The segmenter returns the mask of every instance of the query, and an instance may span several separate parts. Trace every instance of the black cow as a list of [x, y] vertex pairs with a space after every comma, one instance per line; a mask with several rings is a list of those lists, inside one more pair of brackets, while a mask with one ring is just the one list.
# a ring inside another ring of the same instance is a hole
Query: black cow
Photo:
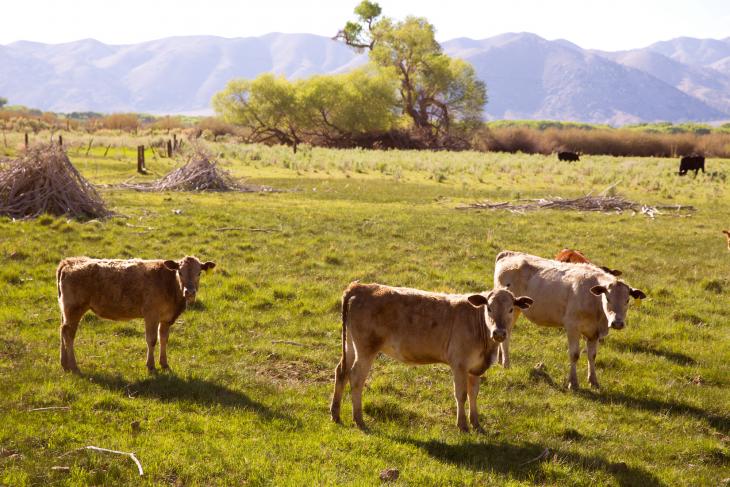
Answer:
[[562, 152], [558, 152], [558, 157], [559, 161], [580, 161], [579, 156], [577, 153], [568, 151], [560, 151]]
[[679, 175], [681, 176], [686, 174], [690, 170], [694, 170], [696, 176], [700, 169], [705, 173], [705, 157], [700, 155], [692, 155], [690, 156], [683, 156], [680, 161]]

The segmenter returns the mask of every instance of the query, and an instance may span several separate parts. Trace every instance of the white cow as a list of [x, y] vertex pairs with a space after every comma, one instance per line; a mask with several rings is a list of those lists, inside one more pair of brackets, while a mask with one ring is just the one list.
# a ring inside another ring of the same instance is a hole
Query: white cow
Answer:
[[[535, 303], [528, 309], [522, 311], [527, 319], [538, 325], [564, 328], [567, 334], [571, 367], [569, 379], [569, 389], [578, 389], [576, 365], [580, 355], [580, 335], [586, 339], [588, 359], [588, 380], [593, 387], [598, 387], [594, 364], [599, 340], [608, 334], [609, 328], [619, 330], [624, 328], [630, 298], [645, 299], [645, 293], [630, 286], [616, 277], [590, 264], [563, 263], [519, 252], [503, 251], [496, 258], [494, 281], [495, 287], [506, 287], [516, 295], [530, 295]], [[509, 341], [513, 326], [509, 326], [507, 339], [501, 344], [503, 365], [509, 366]], [[512, 325], [518, 316], [516, 312]]]

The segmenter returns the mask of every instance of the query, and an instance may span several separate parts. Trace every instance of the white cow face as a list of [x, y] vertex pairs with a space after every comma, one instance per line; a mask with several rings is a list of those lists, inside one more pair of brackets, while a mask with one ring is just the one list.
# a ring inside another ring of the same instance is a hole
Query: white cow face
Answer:
[[178, 262], [170, 260], [164, 262], [165, 267], [178, 273], [182, 289], [183, 295], [187, 304], [192, 304], [195, 300], [200, 278], [201, 271], [206, 271], [215, 267], [216, 263], [209, 261], [202, 264], [196, 257], [187, 256]]
[[632, 288], [623, 282], [619, 281], [615, 281], [605, 286], [599, 285], [591, 287], [590, 292], [596, 296], [601, 297], [602, 306], [610, 328], [619, 330], [624, 328], [629, 302], [631, 297], [638, 299], [643, 299], [647, 296], [640, 290]]
[[488, 294], [476, 294], [468, 297], [468, 301], [475, 307], [484, 307], [485, 319], [490, 334], [490, 338], [499, 343], [503, 342], [507, 337], [509, 327], [512, 323], [514, 315], [514, 308], [526, 309], [530, 307], [533, 302], [531, 298], [525, 296], [517, 298], [507, 289], [499, 289], [488, 292]]

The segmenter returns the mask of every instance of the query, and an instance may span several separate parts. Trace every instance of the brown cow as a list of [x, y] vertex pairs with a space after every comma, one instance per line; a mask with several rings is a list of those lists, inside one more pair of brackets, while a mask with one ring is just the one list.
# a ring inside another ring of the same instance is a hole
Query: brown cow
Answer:
[[494, 277], [494, 285], [509, 288], [512, 292], [529, 294], [534, 300], [534, 305], [524, 312], [526, 318], [537, 325], [564, 328], [567, 334], [570, 362], [569, 389], [578, 389], [576, 363], [580, 355], [579, 343], [581, 336], [586, 339], [589, 368], [588, 380], [593, 387], [599, 387], [595, 371], [595, 360], [599, 340], [608, 334], [609, 328], [620, 330], [625, 327], [630, 298], [643, 299], [647, 296], [641, 291], [590, 264], [567, 264], [519, 252], [503, 251], [496, 258]]
[[590, 264], [608, 273], [618, 277], [623, 273], [619, 270], [611, 269], [605, 266], [599, 266], [590, 261], [584, 254], [577, 250], [566, 248], [557, 253], [554, 259], [560, 262], [573, 263], [583, 263]]
[[527, 310], [533, 301], [527, 297], [515, 298], [511, 292], [505, 289], [470, 295], [453, 295], [427, 292], [414, 289], [391, 287], [378, 284], [361, 284], [354, 282], [345, 290], [342, 301], [342, 356], [335, 372], [335, 385], [331, 405], [331, 416], [334, 422], [340, 422], [340, 404], [346, 381], [350, 381], [354, 420], [360, 428], [364, 428], [361, 401], [363, 386], [374, 359], [380, 351], [402, 362], [413, 364], [446, 363], [452, 368], [457, 409], [457, 426], [463, 431], [468, 431], [464, 403], [468, 395], [471, 426], [480, 431], [476, 401], [479, 388], [480, 376], [495, 362], [498, 344], [506, 337], [506, 328], [511, 321], [514, 306]]
[[159, 333], [160, 347], [160, 364], [162, 368], [168, 368], [166, 352], [169, 329], [188, 304], [195, 300], [201, 271], [215, 268], [215, 262], [201, 263], [197, 258], [188, 256], [177, 262], [170, 260], [126, 260], [94, 259], [86, 257], [75, 257], [63, 259], [57, 269], [58, 299], [62, 314], [63, 323], [60, 328], [60, 361], [64, 370], [78, 371], [74, 350], [74, 341], [79, 321], [89, 309], [102, 318], [125, 321], [136, 318], [144, 318], [147, 347], [147, 368], [152, 372], [155, 368], [154, 350]]

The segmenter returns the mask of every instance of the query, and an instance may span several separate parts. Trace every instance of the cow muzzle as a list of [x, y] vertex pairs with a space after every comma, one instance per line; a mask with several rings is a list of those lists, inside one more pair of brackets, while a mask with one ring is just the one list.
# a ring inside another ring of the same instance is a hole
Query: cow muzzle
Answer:
[[505, 330], [497, 329], [492, 331], [492, 339], [497, 342], [499, 343], [503, 342], [506, 338], [507, 334]]
[[610, 327], [611, 328], [616, 330], [620, 330], [624, 328], [625, 327], [625, 323], [623, 321], [615, 320], [611, 322]]
[[196, 297], [196, 291], [194, 288], [190, 288], [186, 287], [183, 291], [183, 296], [187, 303], [189, 303], [189, 304], [194, 302]]

